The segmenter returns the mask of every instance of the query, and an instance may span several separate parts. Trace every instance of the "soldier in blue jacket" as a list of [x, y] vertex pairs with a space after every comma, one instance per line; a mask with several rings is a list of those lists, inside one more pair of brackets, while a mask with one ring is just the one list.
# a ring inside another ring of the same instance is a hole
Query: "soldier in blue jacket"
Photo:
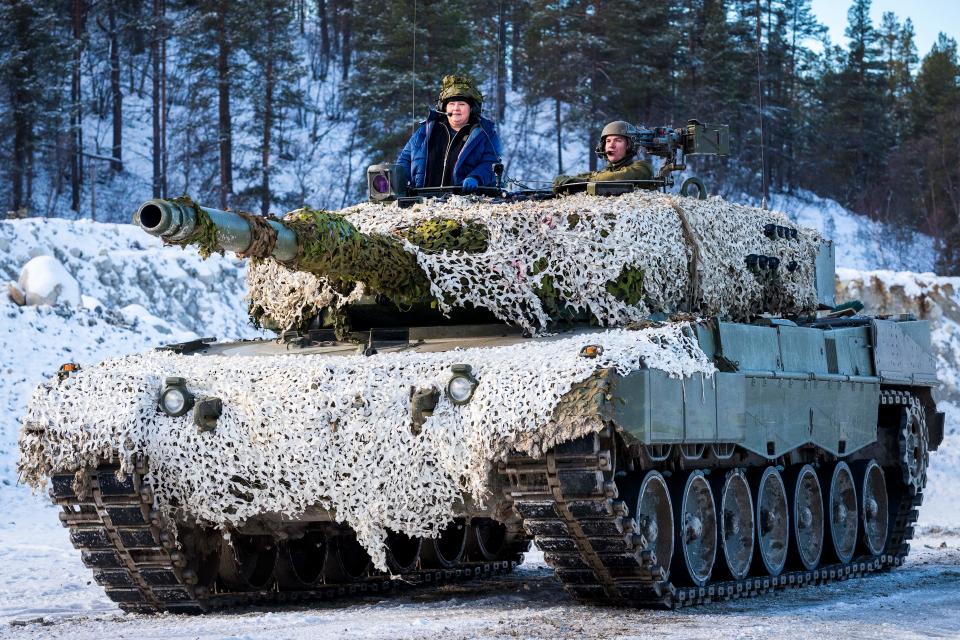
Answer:
[[473, 192], [479, 186], [495, 186], [496, 182], [493, 165], [501, 160], [502, 146], [492, 121], [481, 116], [482, 95], [466, 77], [449, 75], [443, 78], [437, 106], [439, 110], [432, 110], [405, 146], [396, 162], [406, 167], [413, 187], [461, 186], [464, 193]]

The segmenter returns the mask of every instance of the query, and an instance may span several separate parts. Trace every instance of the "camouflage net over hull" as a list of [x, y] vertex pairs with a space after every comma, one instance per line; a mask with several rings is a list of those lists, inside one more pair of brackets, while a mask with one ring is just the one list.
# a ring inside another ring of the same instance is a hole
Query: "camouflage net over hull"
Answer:
[[[525, 341], [511, 346], [430, 353], [386, 353], [373, 356], [180, 356], [161, 351], [111, 360], [86, 369], [59, 384], [54, 381], [38, 389], [31, 401], [20, 438], [20, 470], [29, 485], [43, 487], [51, 473], [75, 470], [118, 452], [125, 467], [136, 454], [148, 455], [157, 508], [174, 522], [191, 517], [216, 526], [236, 525], [261, 514], [278, 513], [294, 518], [315, 504], [332, 510], [339, 521], [351, 525], [379, 568], [387, 568], [383, 544], [387, 528], [414, 536], [433, 536], [454, 517], [464, 494], [479, 500], [486, 498], [492, 463], [514, 448], [536, 455], [543, 449], [604, 427], [590, 411], [555, 410], [570, 387], [606, 367], [625, 374], [645, 365], [679, 376], [713, 372], [714, 367], [691, 338], [685, 322], [635, 331], [615, 330]], [[190, 414], [174, 419], [157, 410], [157, 397], [167, 376], [183, 376], [194, 395], [221, 397], [224, 411], [214, 431], [199, 434]], [[418, 431], [411, 428], [410, 388], [445, 387], [453, 363], [470, 363], [480, 384], [468, 405], [455, 406], [442, 393], [437, 408]], [[602, 344], [605, 352], [595, 360], [577, 355], [585, 344]]]
[[[589, 312], [602, 326], [621, 326], [656, 312], [682, 311], [741, 320], [761, 312], [793, 314], [816, 309], [814, 261], [822, 238], [816, 231], [797, 227], [782, 214], [734, 204], [715, 198], [704, 201], [640, 191], [611, 198], [578, 195], [551, 200], [493, 204], [455, 196], [445, 202], [431, 201], [406, 209], [365, 203], [339, 212], [360, 232], [393, 236], [415, 258], [430, 282], [430, 292], [443, 311], [472, 305], [487, 308], [500, 318], [535, 333], [546, 329], [563, 310]], [[411, 230], [437, 219], [459, 221], [467, 230], [481, 224], [489, 232], [485, 243], [467, 244], [468, 251], [438, 251], [443, 242], [432, 241], [427, 251], [410, 242], [424, 236]], [[260, 296], [272, 294], [263, 288], [251, 288], [252, 304], [269, 308], [274, 324], [287, 329], [304, 316], [303, 300], [293, 293], [266, 301]], [[750, 271], [745, 263], [748, 254], [778, 257], [781, 267], [774, 271]], [[769, 238], [762, 231], [769, 223], [798, 230], [797, 239]], [[323, 277], [305, 278], [309, 290], [324, 291], [330, 287]], [[250, 270], [251, 281], [262, 279], [259, 269], [276, 270], [268, 259]], [[314, 299], [314, 314], [322, 305], [323, 296]], [[391, 296], [392, 291], [370, 291]]]

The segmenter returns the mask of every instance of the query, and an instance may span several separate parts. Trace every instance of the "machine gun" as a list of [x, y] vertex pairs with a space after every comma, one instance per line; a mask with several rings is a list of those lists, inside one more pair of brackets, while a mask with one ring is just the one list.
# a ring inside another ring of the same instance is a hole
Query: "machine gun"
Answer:
[[[684, 170], [686, 166], [686, 156], [699, 155], [710, 155], [727, 156], [729, 152], [729, 125], [706, 125], [695, 119], [690, 119], [685, 127], [662, 126], [650, 129], [643, 126], [638, 126], [637, 143], [651, 155], [666, 159], [657, 174], [657, 179], [664, 181], [664, 187], [673, 186], [671, 172]], [[680, 190], [681, 195], [688, 195], [690, 186], [696, 186], [701, 197], [705, 197], [706, 191], [704, 184], [699, 178], [689, 177], [682, 184]]]

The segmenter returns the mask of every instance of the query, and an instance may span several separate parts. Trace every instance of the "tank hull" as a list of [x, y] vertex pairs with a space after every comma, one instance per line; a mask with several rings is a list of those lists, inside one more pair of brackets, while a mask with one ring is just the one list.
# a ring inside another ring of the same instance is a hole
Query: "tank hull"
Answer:
[[[844, 323], [750, 325], [715, 321], [695, 325], [696, 344], [723, 369], [710, 376], [671, 377], [656, 369], [641, 368], [625, 374], [604, 367], [572, 387], [554, 408], [556, 421], [573, 415], [600, 427], [539, 454], [513, 452], [495, 466], [490, 477], [492, 497], [481, 505], [464, 495], [452, 527], [436, 538], [387, 537], [388, 572], [374, 570], [349, 527], [337, 523], [336, 513], [319, 504], [293, 517], [265, 512], [223, 532], [186, 516], [171, 523], [157, 514], [149, 459], [141, 457], [122, 473], [115, 456], [73, 471], [53, 473], [51, 493], [74, 543], [108, 595], [127, 611], [193, 613], [249, 604], [322, 599], [399, 589], [389, 573], [402, 575], [409, 586], [508, 573], [534, 540], [572, 597], [588, 603], [669, 608], [749, 596], [788, 586], [821, 584], [898, 566], [907, 554], [926, 479], [927, 451], [937, 449], [944, 424], [930, 394], [936, 383], [926, 323], [857, 318]], [[369, 357], [392, 352], [431, 353], [465, 345], [510, 350], [526, 340], [504, 327], [470, 328], [446, 328], [450, 336], [425, 339], [414, 329], [404, 339], [361, 345], [305, 337], [293, 351], [335, 358], [374, 348]], [[256, 342], [198, 346], [200, 357], [267, 356], [290, 345]], [[584, 329], [584, 338], [602, 333]]]

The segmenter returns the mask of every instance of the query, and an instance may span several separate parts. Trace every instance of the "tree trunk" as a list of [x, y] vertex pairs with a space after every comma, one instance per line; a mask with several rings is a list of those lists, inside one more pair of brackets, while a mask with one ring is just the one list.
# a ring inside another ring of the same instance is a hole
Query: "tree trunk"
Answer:
[[232, 129], [230, 107], [230, 83], [229, 70], [230, 42], [226, 22], [226, 14], [230, 7], [228, 0], [221, 0], [218, 7], [218, 29], [217, 33], [218, 47], [217, 67], [218, 87], [218, 114], [220, 189], [220, 207], [226, 210], [229, 206], [232, 194]]
[[519, 90], [521, 75], [520, 71], [521, 65], [521, 57], [519, 53], [522, 49], [522, 37], [523, 25], [522, 12], [521, 3], [511, 3], [511, 12], [512, 16], [511, 23], [511, 86], [514, 91]]
[[161, 162], [160, 187], [163, 199], [168, 197], [168, 164], [167, 141], [167, 124], [168, 106], [166, 94], [166, 26], [165, 16], [166, 0], [160, 0], [160, 45], [159, 49], [160, 57], [160, 135]]
[[321, 42], [320, 79], [325, 80], [331, 53], [328, 12], [326, 0], [317, 0], [317, 10], [319, 18], [319, 25]]
[[14, 132], [14, 152], [11, 170], [12, 186], [12, 210], [17, 211], [26, 206], [28, 201], [24, 197], [24, 170], [26, 166], [27, 154], [27, 149], [31, 135], [29, 120], [26, 115], [23, 105], [25, 99], [23, 88], [26, 84], [18, 82], [13, 93], [12, 107], [11, 111], [12, 115]]
[[498, 122], [503, 122], [505, 117], [506, 103], [506, 75], [507, 71], [506, 66], [506, 56], [507, 44], [505, 14], [502, 1], [498, 3], [498, 44], [497, 77], [496, 89], [497, 93], [497, 109], [496, 113]]
[[555, 114], [556, 134], [557, 150], [558, 170], [558, 174], [563, 174], [562, 142], [562, 129], [561, 106], [561, 102], [558, 96], [555, 100]]
[[599, 159], [594, 151], [597, 142], [594, 138], [593, 132], [588, 132], [587, 146], [589, 159], [588, 163], [589, 171], [596, 171], [598, 168], [598, 161]]
[[761, 189], [764, 207], [769, 201], [768, 171], [765, 156], [764, 124], [763, 117], [763, 102], [762, 69], [759, 51], [761, 46], [762, 38], [761, 5], [760, 0], [756, 0], [756, 42], [758, 59], [757, 64], [758, 69], [757, 75], [758, 112], [760, 132], [761, 183], [762, 181]]
[[161, 0], [153, 0], [152, 7], [152, 33], [150, 49], [152, 68], [151, 116], [152, 122], [152, 191], [154, 199], [162, 197], [161, 176], [161, 111], [160, 78], [161, 71], [160, 58], [160, 40]]
[[344, 81], [348, 79], [352, 53], [352, 17], [354, 9], [353, 4], [353, 0], [346, 0], [344, 3], [343, 13], [342, 46], [342, 72], [341, 77]]
[[71, 189], [71, 209], [79, 213], [81, 188], [83, 179], [82, 172], [82, 154], [83, 150], [82, 127], [81, 80], [81, 49], [83, 33], [83, 0], [72, 0], [72, 33], [74, 41], [73, 61], [71, 79], [71, 126], [70, 145], [71, 163], [70, 167]]
[[[274, 76], [274, 63], [272, 55], [267, 55], [264, 71], [265, 90], [264, 101], [261, 167], [261, 213], [265, 216], [269, 214], [270, 203], [271, 199], [269, 173], [270, 175], [270, 149], [273, 112]], [[272, 51], [273, 45], [273, 29], [268, 28], [266, 48], [268, 52]]]
[[112, 158], [111, 167], [114, 172], [119, 173], [123, 170], [122, 153], [122, 96], [119, 42], [116, 20], [116, 0], [111, 0], [108, 6], [108, 15], [110, 58], [110, 78], [112, 102]]

